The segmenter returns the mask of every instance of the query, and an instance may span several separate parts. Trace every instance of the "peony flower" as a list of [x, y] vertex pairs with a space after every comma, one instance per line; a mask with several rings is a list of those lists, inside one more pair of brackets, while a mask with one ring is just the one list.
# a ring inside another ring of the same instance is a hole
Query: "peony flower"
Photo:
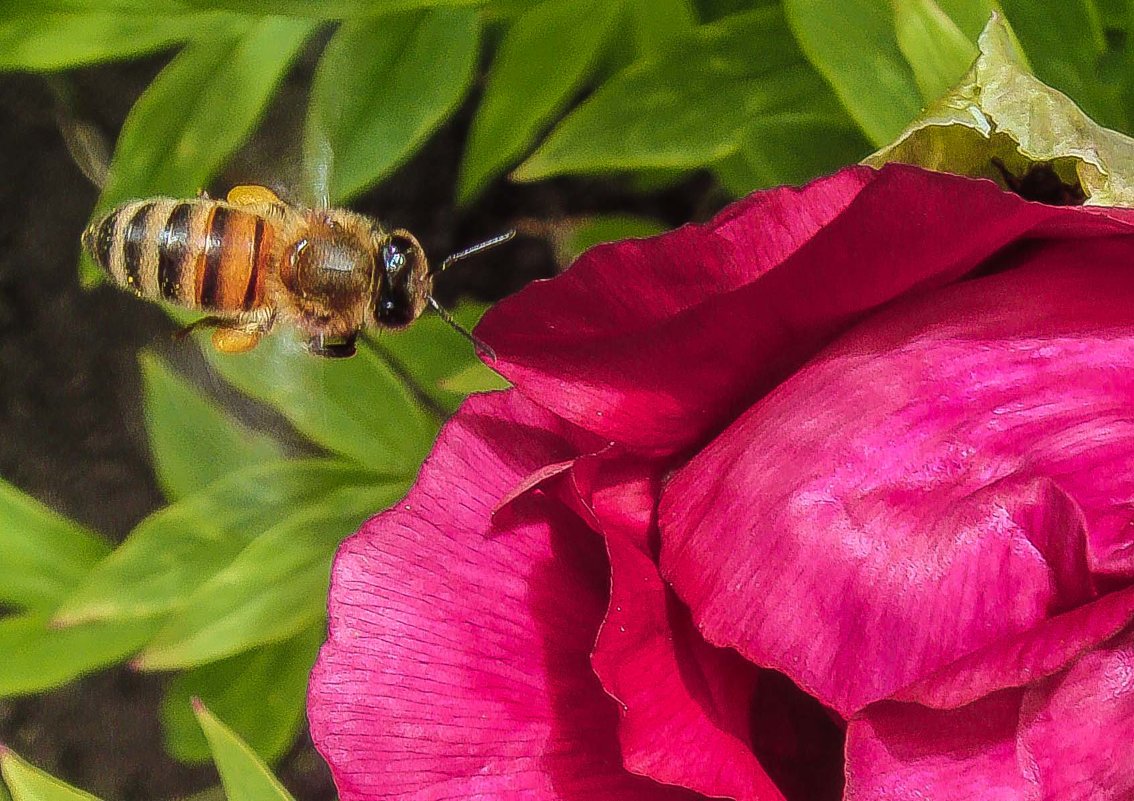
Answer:
[[758, 192], [701, 226], [595, 248], [560, 277], [532, 285], [498, 305], [477, 329], [515, 389], [471, 398], [446, 427], [410, 495], [343, 545], [333, 571], [329, 636], [311, 680], [309, 714], [315, 742], [330, 764], [343, 799], [643, 799], [1023, 801], [1130, 798], [1134, 788], [1134, 212], [1031, 203], [988, 182], [893, 165], [851, 168], [807, 186]]

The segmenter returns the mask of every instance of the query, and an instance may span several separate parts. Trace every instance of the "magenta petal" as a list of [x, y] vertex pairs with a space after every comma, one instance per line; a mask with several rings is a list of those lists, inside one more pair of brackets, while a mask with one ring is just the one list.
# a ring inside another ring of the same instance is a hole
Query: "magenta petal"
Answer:
[[386, 798], [570, 800], [691, 798], [624, 771], [618, 752], [616, 704], [603, 692], [588, 660], [607, 602], [609, 570], [600, 539], [556, 501], [531, 495], [514, 503], [507, 527], [492, 528], [491, 512], [513, 487], [545, 465], [562, 461], [570, 449], [570, 435], [559, 422], [513, 392], [472, 398], [444, 430], [414, 489], [403, 503], [367, 523], [338, 553], [332, 577], [329, 636], [310, 681], [309, 716], [313, 738], [331, 767], [343, 801]]
[[913, 701], [932, 707], [945, 708], [961, 706], [976, 700], [991, 687], [1009, 687], [1024, 686], [1057, 672], [1076, 658], [1119, 632], [1134, 618], [1134, 585], [1108, 594], [1091, 603], [1044, 621], [1028, 631], [1003, 639], [959, 659], [924, 679], [896, 693], [894, 699]]
[[493, 366], [541, 405], [593, 432], [639, 449], [668, 453], [696, 444], [725, 424], [861, 316], [909, 291], [941, 285], [962, 277], [1023, 236], [1080, 237], [1132, 231], [1130, 223], [1103, 213], [1028, 203], [991, 184], [893, 164], [879, 172], [854, 167], [800, 189], [781, 188], [759, 193], [734, 205], [705, 226], [689, 226], [654, 239], [629, 241], [592, 249], [561, 277], [529, 286], [489, 311], [477, 332], [499, 355]]
[[[758, 665], [779, 669], [844, 717], [1000, 640], [1013, 637], [1090, 600], [1096, 592], [1097, 540], [1126, 525], [1134, 502], [1134, 370], [1134, 276], [1126, 266], [1134, 253], [1128, 238], [1045, 246], [1025, 267], [944, 289], [899, 304], [854, 330], [758, 403], [668, 483], [661, 503], [662, 568], [710, 643], [734, 647]], [[973, 670], [964, 691], [974, 698], [1015, 683], [1014, 673]], [[1056, 639], [1033, 642], [1028, 657], [1051, 671]]]
[[752, 753], [750, 716], [759, 672], [735, 653], [708, 646], [694, 628], [686, 612], [660, 578], [649, 540], [657, 534], [654, 519], [657, 485], [646, 469], [632, 465], [596, 465], [594, 461], [576, 471], [581, 492], [605, 538], [613, 572], [610, 605], [591, 660], [606, 690], [621, 703], [620, 737], [624, 764], [631, 771], [708, 795], [745, 801], [782, 801], [783, 797]]
[[1023, 689], [998, 693], [964, 708], [943, 712], [909, 704], [885, 702], [869, 708], [863, 718], [850, 721], [847, 734], [846, 765], [847, 783], [845, 801], [1011, 801], [1040, 801], [1035, 781], [1018, 759], [1016, 737]]
[[1033, 690], [1024, 698], [1020, 749], [1036, 771], [1042, 792], [1042, 801], [1088, 801], [1134, 798], [1134, 631], [1128, 630], [1124, 635], [1084, 656], [1064, 675], [1048, 681]]

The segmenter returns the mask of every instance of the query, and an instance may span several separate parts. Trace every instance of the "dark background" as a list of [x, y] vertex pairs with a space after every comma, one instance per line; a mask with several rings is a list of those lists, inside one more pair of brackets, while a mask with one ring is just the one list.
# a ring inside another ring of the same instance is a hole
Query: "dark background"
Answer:
[[[0, 74], [0, 477], [71, 518], [117, 541], [163, 501], [150, 465], [142, 414], [138, 351], [149, 346], [170, 354], [190, 374], [205, 369], [189, 347], [171, 342], [174, 326], [159, 309], [108, 286], [82, 290], [77, 279], [78, 240], [99, 194], [70, 158], [59, 129], [57, 96], [42, 76]], [[41, 696], [0, 702], [0, 741], [49, 773], [101, 797], [128, 801], [186, 795], [216, 784], [213, 767], [185, 767], [164, 753], [158, 713], [164, 678], [118, 667]], [[353, 207], [415, 232], [433, 258], [487, 238], [526, 219], [554, 226], [578, 215], [612, 212], [651, 216], [670, 226], [705, 217], [725, 201], [706, 175], [697, 176], [659, 192], [643, 194], [618, 181], [559, 180], [525, 187], [498, 181], [471, 210], [457, 210], [451, 203], [461, 154], [476, 91], [460, 113], [409, 163]], [[236, 182], [274, 183], [290, 174], [312, 61], [300, 62], [269, 110], [256, 136], [214, 186], [221, 191]], [[463, 293], [491, 301], [516, 290], [530, 279], [552, 275], [558, 267], [550, 243], [529, 235], [520, 237], [486, 263], [473, 261], [446, 274], [437, 294], [448, 304]], [[136, 62], [85, 69], [60, 76], [75, 100], [75, 113], [114, 138], [131, 105], [169, 56], [157, 56]], [[330, 775], [305, 735], [276, 770], [300, 801], [334, 798]], [[285, 425], [262, 410], [238, 408], [236, 414], [263, 424]]]

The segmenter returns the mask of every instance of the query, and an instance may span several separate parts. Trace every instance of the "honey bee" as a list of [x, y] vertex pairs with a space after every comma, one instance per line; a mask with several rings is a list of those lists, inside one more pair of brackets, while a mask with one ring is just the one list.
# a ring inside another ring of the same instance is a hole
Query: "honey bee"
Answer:
[[367, 216], [341, 209], [307, 209], [287, 204], [265, 186], [243, 185], [234, 187], [223, 201], [203, 196], [191, 199], [151, 198], [124, 203], [91, 224], [82, 235], [83, 246], [116, 284], [143, 298], [166, 301], [210, 315], [189, 327], [213, 326], [212, 345], [222, 353], [250, 351], [279, 322], [295, 327], [307, 337], [307, 350], [321, 357], [339, 358], [354, 355], [358, 334], [365, 328], [399, 329], [411, 324], [429, 306], [484, 353], [492, 352], [452, 319], [432, 296], [434, 276], [454, 262], [511, 239], [512, 231], [448, 257], [435, 272], [417, 239], [405, 229], [388, 230]]

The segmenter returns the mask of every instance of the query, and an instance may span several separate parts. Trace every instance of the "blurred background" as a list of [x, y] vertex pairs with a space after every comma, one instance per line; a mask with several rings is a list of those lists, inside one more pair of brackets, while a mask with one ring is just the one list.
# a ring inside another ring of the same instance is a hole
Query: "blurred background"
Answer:
[[303, 714], [306, 676], [322, 638], [327, 572], [337, 543], [407, 490], [442, 421], [468, 393], [503, 386], [459, 336], [429, 314], [404, 333], [378, 335], [348, 361], [314, 360], [283, 330], [244, 356], [218, 356], [203, 339], [171, 337], [191, 316], [106, 285], [79, 252], [79, 235], [90, 219], [125, 199], [223, 193], [237, 183], [266, 184], [290, 202], [344, 205], [416, 233], [433, 260], [514, 227], [517, 240], [445, 273], [437, 296], [470, 327], [489, 304], [535, 279], [553, 276], [591, 244], [706, 220], [732, 199], [766, 186], [799, 183], [857, 161], [888, 142], [966, 72], [989, 14], [999, 10], [1014, 28], [1032, 69], [1103, 124], [1129, 132], [1134, 71], [1126, 39], [1134, 6], [1125, 0], [458, 0], [44, 0], [13, 0], [0, 11], [0, 642], [0, 742], [44, 770], [101, 798], [129, 800], [215, 795], [216, 775], [188, 699], [196, 695], [272, 766], [297, 799], [333, 799], [331, 778], [307, 738]]

